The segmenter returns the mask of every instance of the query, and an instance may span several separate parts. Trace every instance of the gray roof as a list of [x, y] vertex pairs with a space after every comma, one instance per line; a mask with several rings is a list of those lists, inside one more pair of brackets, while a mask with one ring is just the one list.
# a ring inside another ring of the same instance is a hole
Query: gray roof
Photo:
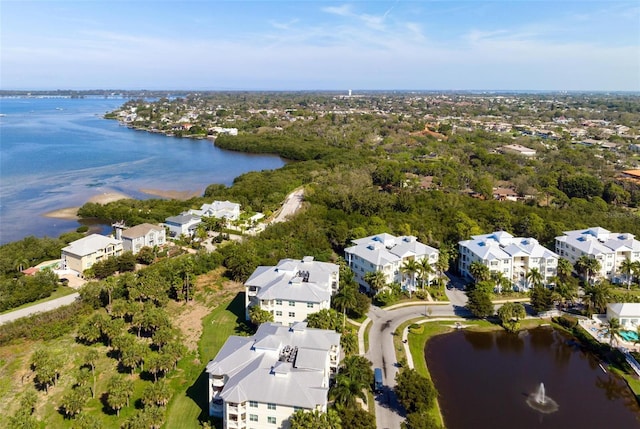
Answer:
[[178, 225], [182, 225], [187, 224], [193, 221], [198, 221], [202, 219], [198, 216], [190, 214], [182, 214], [180, 215], [174, 216], [166, 218], [165, 222], [174, 224]]
[[610, 303], [606, 305], [616, 314], [622, 317], [640, 317], [640, 303]]
[[109, 246], [114, 246], [122, 243], [121, 241], [114, 238], [108, 237], [98, 234], [92, 234], [72, 242], [67, 246], [62, 249], [62, 252], [75, 255], [80, 257], [92, 254]]
[[220, 395], [227, 402], [241, 402], [252, 400], [260, 402], [308, 408], [326, 404], [328, 389], [328, 355], [332, 346], [339, 347], [340, 335], [334, 331], [306, 328], [306, 324], [297, 324], [295, 329], [272, 323], [266, 323], [261, 325], [253, 337], [230, 337], [213, 360], [208, 363], [205, 371], [214, 375], [226, 375], [228, 378]]
[[302, 302], [314, 302], [318, 303], [330, 300], [332, 292], [332, 277], [338, 275], [339, 267], [335, 264], [315, 261], [307, 258], [302, 260], [284, 259], [275, 266], [259, 266], [245, 283], [245, 286], [254, 286], [259, 288], [256, 296], [262, 300], [271, 300], [278, 299]]
[[158, 231], [162, 231], [164, 229], [159, 226], [147, 223], [144, 223], [127, 229], [122, 232], [122, 237], [124, 238], [133, 239], [147, 235], [152, 230]]
[[565, 235], [556, 237], [556, 241], [566, 243], [586, 254], [596, 256], [600, 254], [609, 254], [615, 251], [627, 250], [628, 251], [640, 251], [640, 241], [636, 240], [634, 235], [629, 233], [614, 233], [600, 227], [595, 227], [582, 230], [564, 231]]
[[522, 237], [515, 237], [504, 231], [498, 231], [488, 234], [472, 236], [472, 239], [459, 242], [459, 245], [468, 249], [479, 258], [483, 260], [508, 259], [515, 257], [529, 256], [535, 258], [558, 258], [558, 255], [538, 243], [537, 239]]

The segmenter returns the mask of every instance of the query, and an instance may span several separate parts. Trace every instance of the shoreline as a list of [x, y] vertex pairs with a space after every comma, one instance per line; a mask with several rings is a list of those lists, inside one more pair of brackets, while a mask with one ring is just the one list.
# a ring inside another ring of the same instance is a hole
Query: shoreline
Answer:
[[[202, 196], [203, 191], [187, 190], [183, 191], [177, 190], [167, 190], [147, 188], [141, 188], [139, 192], [152, 196], [168, 199], [183, 200], [187, 200], [196, 197]], [[131, 196], [117, 191], [111, 191], [95, 195], [89, 198], [86, 202], [101, 204], [105, 204], [124, 199], [135, 199]], [[81, 206], [75, 206], [73, 207], [67, 207], [50, 211], [41, 215], [45, 217], [66, 220], [80, 220], [77, 213]]]

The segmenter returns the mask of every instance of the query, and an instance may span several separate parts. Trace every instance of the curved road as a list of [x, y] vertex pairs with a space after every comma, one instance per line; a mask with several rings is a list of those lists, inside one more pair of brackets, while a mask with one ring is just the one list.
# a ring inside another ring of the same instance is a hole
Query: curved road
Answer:
[[[467, 310], [457, 305], [451, 304], [421, 304], [391, 308], [385, 310], [378, 307], [371, 307], [368, 316], [372, 324], [369, 334], [369, 350], [363, 355], [370, 360], [374, 367], [382, 368], [384, 387], [382, 392], [375, 396], [376, 427], [382, 429], [386, 428], [391, 429], [399, 428], [405, 417], [404, 413], [393, 390], [396, 384], [395, 377], [399, 370], [393, 341], [394, 333], [401, 324], [409, 320], [422, 317], [434, 317], [469, 316]], [[363, 324], [362, 332], [366, 325]]]
[[0, 325], [25, 317], [38, 313], [50, 311], [62, 306], [72, 304], [79, 296], [78, 292], [72, 294], [31, 306], [0, 315]]

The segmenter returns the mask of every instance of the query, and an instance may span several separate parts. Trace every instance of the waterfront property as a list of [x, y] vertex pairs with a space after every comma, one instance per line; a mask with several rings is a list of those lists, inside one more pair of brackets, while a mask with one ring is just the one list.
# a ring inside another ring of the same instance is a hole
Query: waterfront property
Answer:
[[202, 221], [200, 216], [195, 215], [191, 214], [181, 214], [181, 215], [169, 217], [165, 219], [165, 225], [168, 227], [170, 236], [173, 237], [180, 237], [181, 235], [188, 236], [193, 236], [198, 226]]
[[208, 383], [209, 415], [223, 418], [223, 428], [290, 428], [289, 419], [296, 410], [314, 410], [327, 412], [329, 383], [330, 378], [337, 370], [340, 353], [340, 335], [334, 331], [308, 328], [304, 322], [288, 327], [274, 323], [263, 323], [252, 337], [230, 336], [214, 359], [207, 364]]
[[634, 235], [629, 233], [616, 233], [600, 227], [593, 227], [588, 229], [569, 231], [565, 231], [563, 236], [555, 237], [556, 252], [562, 257], [575, 264], [580, 257], [585, 256], [596, 259], [600, 264], [600, 271], [595, 273], [596, 277], [606, 278], [615, 281], [622, 281], [621, 265], [627, 258], [632, 262], [640, 261], [640, 241], [636, 240]]
[[120, 255], [123, 251], [123, 245], [122, 241], [111, 237], [107, 237], [99, 234], [93, 234], [72, 242], [61, 250], [61, 270], [72, 270], [81, 275], [86, 269], [91, 268], [94, 264], [107, 258]]
[[275, 266], [259, 266], [245, 283], [245, 301], [246, 317], [249, 321], [249, 309], [254, 306], [258, 306], [262, 309], [271, 312], [275, 321], [287, 325], [306, 320], [308, 315], [330, 307], [332, 295], [337, 291], [339, 283], [339, 266], [335, 264], [316, 261], [310, 256], [306, 256], [302, 260], [288, 259], [283, 259]]
[[402, 271], [403, 264], [411, 260], [419, 263], [424, 260], [428, 261], [431, 271], [424, 280], [429, 284], [435, 277], [435, 266], [439, 256], [439, 250], [419, 242], [414, 236], [404, 236], [398, 237], [385, 233], [376, 235], [354, 240], [352, 246], [345, 249], [345, 258], [349, 267], [353, 271], [355, 279], [360, 286], [370, 290], [370, 285], [364, 280], [367, 274], [373, 272], [383, 272], [387, 284], [397, 282], [407, 289], [414, 287], [412, 276], [405, 276]]
[[123, 240], [123, 251], [130, 251], [134, 254], [136, 254], [144, 247], [163, 246], [166, 242], [166, 233], [165, 228], [147, 223], [144, 223], [124, 230], [124, 224], [113, 224], [117, 239]]
[[615, 318], [619, 320], [621, 328], [625, 330], [633, 331], [635, 332], [640, 326], [640, 303], [607, 303], [606, 315], [608, 320]]
[[541, 275], [543, 283], [549, 283], [552, 277], [556, 275], [557, 269], [558, 255], [539, 244], [537, 240], [533, 238], [515, 237], [504, 231], [497, 231], [489, 234], [472, 236], [472, 239], [459, 242], [459, 270], [466, 278], [473, 278], [470, 269], [472, 264], [477, 261], [489, 268], [492, 273], [499, 273], [511, 281], [512, 285], [519, 290], [528, 290], [531, 286], [526, 275], [534, 268], [538, 270]]
[[190, 214], [202, 217], [213, 217], [227, 220], [228, 221], [234, 221], [238, 219], [240, 215], [240, 204], [227, 201], [215, 201], [210, 204], [203, 204], [199, 210], [192, 209], [182, 214]]

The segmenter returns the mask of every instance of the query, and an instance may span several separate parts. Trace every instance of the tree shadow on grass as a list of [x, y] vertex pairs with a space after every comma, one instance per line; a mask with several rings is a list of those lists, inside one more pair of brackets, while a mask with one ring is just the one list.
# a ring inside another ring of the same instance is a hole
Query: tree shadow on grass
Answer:
[[198, 416], [198, 422], [210, 421], [209, 413], [208, 392], [208, 375], [204, 369], [193, 384], [186, 389], [186, 394], [193, 402], [197, 404], [200, 409], [200, 412]]
[[229, 312], [233, 313], [236, 317], [235, 323], [236, 325], [234, 332], [239, 335], [251, 335], [256, 332], [256, 327], [249, 322], [245, 319], [245, 292], [239, 292], [229, 303], [226, 308]]

